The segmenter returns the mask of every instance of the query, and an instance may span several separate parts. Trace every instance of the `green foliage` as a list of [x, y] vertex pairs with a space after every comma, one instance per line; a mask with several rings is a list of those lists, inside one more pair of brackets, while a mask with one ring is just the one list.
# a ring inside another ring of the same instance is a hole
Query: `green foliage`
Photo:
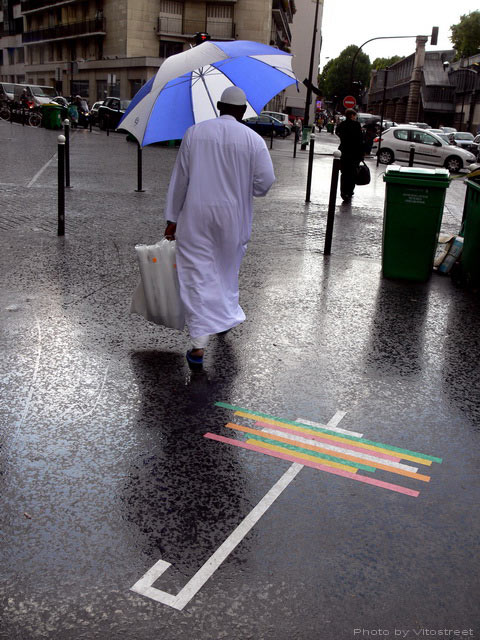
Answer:
[[384, 69], [391, 66], [404, 58], [401, 56], [395, 55], [389, 58], [377, 58], [373, 61], [372, 65], [372, 69], [378, 70], [380, 69]]
[[369, 84], [371, 67], [369, 56], [360, 51], [355, 59], [352, 79], [354, 83], [352, 87], [351, 80], [352, 61], [358, 50], [357, 45], [350, 45], [343, 50], [337, 58], [328, 61], [318, 78], [318, 84], [320, 89], [327, 100], [335, 100], [339, 104], [346, 95], [354, 94], [357, 98], [361, 88], [367, 88]]
[[450, 39], [456, 51], [456, 59], [472, 56], [479, 53], [480, 41], [480, 11], [477, 10], [461, 16], [460, 22], [451, 26], [451, 35]]

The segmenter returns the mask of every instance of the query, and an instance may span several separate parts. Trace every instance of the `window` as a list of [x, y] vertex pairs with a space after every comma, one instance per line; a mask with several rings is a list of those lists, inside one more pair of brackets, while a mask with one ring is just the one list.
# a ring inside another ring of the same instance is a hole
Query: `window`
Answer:
[[59, 61], [63, 60], [63, 56], [62, 45], [61, 43], [57, 43], [56, 46], [56, 60]]
[[159, 23], [159, 31], [169, 33], [182, 33], [183, 3], [175, 0], [160, 0]]
[[207, 7], [207, 32], [214, 38], [231, 38], [233, 33], [233, 5], [209, 4]]
[[9, 48], [7, 49], [8, 53], [8, 64], [10, 65], [14, 65], [15, 63], [14, 57], [15, 51], [15, 49], [13, 48]]
[[159, 44], [159, 58], [166, 58], [172, 55], [179, 53], [183, 51], [183, 43], [178, 42], [166, 41], [161, 40]]
[[89, 81], [74, 80], [72, 83], [72, 91], [73, 95], [79, 95], [84, 98], [89, 98]]
[[412, 131], [412, 141], [416, 143], [427, 144], [425, 145], [435, 146], [437, 142], [432, 136], [422, 131]]
[[394, 137], [400, 140], [407, 141], [408, 139], [408, 130], [402, 130], [394, 129]]
[[129, 80], [130, 88], [130, 96], [132, 99], [141, 88], [143, 84], [141, 80]]

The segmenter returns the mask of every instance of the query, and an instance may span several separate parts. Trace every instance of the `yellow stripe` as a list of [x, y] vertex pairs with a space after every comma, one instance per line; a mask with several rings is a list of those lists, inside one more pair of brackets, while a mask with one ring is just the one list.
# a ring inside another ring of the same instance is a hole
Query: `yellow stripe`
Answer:
[[378, 462], [359, 458], [354, 455], [350, 455], [322, 448], [321, 446], [315, 446], [292, 440], [272, 434], [266, 434], [260, 431], [251, 428], [231, 423], [224, 425], [228, 428], [265, 437], [286, 444], [292, 445], [331, 456], [344, 459], [350, 462], [368, 466], [387, 471], [391, 473], [408, 477], [426, 482], [430, 482], [430, 477], [422, 474], [394, 467]]
[[265, 448], [269, 450], [285, 453], [293, 457], [310, 461], [327, 466], [336, 468], [354, 473], [355, 473], [359, 470], [355, 467], [321, 459], [318, 457], [293, 451], [284, 447], [269, 444], [255, 439], [248, 439], [246, 443]]
[[[360, 447], [368, 450], [381, 452], [404, 460], [408, 460], [422, 464], [430, 467], [433, 461], [403, 453], [398, 452], [368, 444], [355, 440], [344, 438], [340, 436], [336, 436], [302, 427], [295, 426], [290, 423], [281, 422], [273, 419], [260, 417], [256, 415], [236, 410], [235, 415], [251, 419], [257, 422], [286, 427], [299, 432], [317, 436], [330, 440]], [[325, 426], [326, 430], [329, 427]]]

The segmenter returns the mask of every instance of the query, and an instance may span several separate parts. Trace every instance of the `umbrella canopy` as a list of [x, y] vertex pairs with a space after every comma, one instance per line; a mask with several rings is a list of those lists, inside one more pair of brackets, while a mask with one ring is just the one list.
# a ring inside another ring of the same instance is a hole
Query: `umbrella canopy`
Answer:
[[196, 123], [218, 117], [217, 104], [224, 89], [233, 85], [243, 89], [247, 97], [246, 118], [259, 113], [272, 97], [288, 86], [297, 82], [292, 69], [292, 56], [275, 48], [252, 41], [231, 41], [225, 42], [207, 41], [187, 51], [168, 57], [154, 76], [136, 94], [119, 124], [118, 128], [129, 132], [136, 138], [142, 147], [155, 142], [182, 138], [187, 128]]

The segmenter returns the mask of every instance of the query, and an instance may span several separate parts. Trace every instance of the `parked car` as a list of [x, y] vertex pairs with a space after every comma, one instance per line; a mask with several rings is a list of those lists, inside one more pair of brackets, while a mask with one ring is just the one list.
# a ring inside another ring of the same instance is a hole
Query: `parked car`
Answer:
[[97, 116], [98, 126], [104, 130], [108, 128], [113, 130], [117, 127], [119, 122], [123, 116], [131, 101], [132, 100], [125, 100], [115, 97], [107, 97], [102, 104], [98, 108]]
[[101, 105], [103, 105], [103, 101], [98, 101], [93, 104], [91, 110], [90, 108], [90, 113], [92, 121], [92, 124], [96, 124], [98, 120], [98, 110]]
[[288, 130], [287, 126], [272, 116], [266, 115], [261, 115], [259, 116], [251, 117], [244, 120], [244, 124], [252, 129], [261, 135], [270, 136], [273, 128], [274, 135], [284, 137], [288, 136]]
[[422, 122], [410, 122], [407, 124], [423, 129], [429, 129], [431, 128], [429, 124]]
[[413, 126], [400, 126], [384, 131], [381, 136], [381, 146], [378, 150], [379, 137], [375, 139], [372, 149], [372, 153], [378, 156], [381, 163], [390, 164], [396, 161], [408, 162], [411, 143], [415, 144], [415, 163], [428, 164], [446, 167], [450, 172], [455, 172], [475, 162], [475, 156], [470, 152], [447, 143], [438, 135]]
[[427, 129], [427, 131], [432, 133], [439, 134], [444, 134], [443, 129], [437, 128], [429, 128], [431, 129]]
[[458, 130], [456, 128], [443, 126], [444, 127], [440, 127], [444, 133], [451, 134], [449, 133], [454, 133]]
[[[385, 130], [389, 128], [398, 126], [398, 124], [394, 121], [388, 119], [384, 119], [383, 122], [383, 129]], [[380, 126], [380, 121], [379, 124]]]
[[447, 143], [445, 144], [449, 144], [453, 146], [456, 146], [455, 141], [452, 141], [450, 138], [449, 134], [445, 133], [438, 133], [440, 134], [435, 134], [439, 137]]
[[268, 115], [273, 117], [284, 124], [287, 127], [288, 131], [287, 135], [291, 135], [290, 134], [292, 130], [292, 125], [289, 119], [289, 118], [288, 114], [270, 111], [262, 111], [260, 115]]
[[458, 147], [465, 149], [476, 155], [478, 151], [478, 143], [476, 143], [473, 134], [466, 132], [456, 132], [449, 134], [450, 139], [453, 140]]

